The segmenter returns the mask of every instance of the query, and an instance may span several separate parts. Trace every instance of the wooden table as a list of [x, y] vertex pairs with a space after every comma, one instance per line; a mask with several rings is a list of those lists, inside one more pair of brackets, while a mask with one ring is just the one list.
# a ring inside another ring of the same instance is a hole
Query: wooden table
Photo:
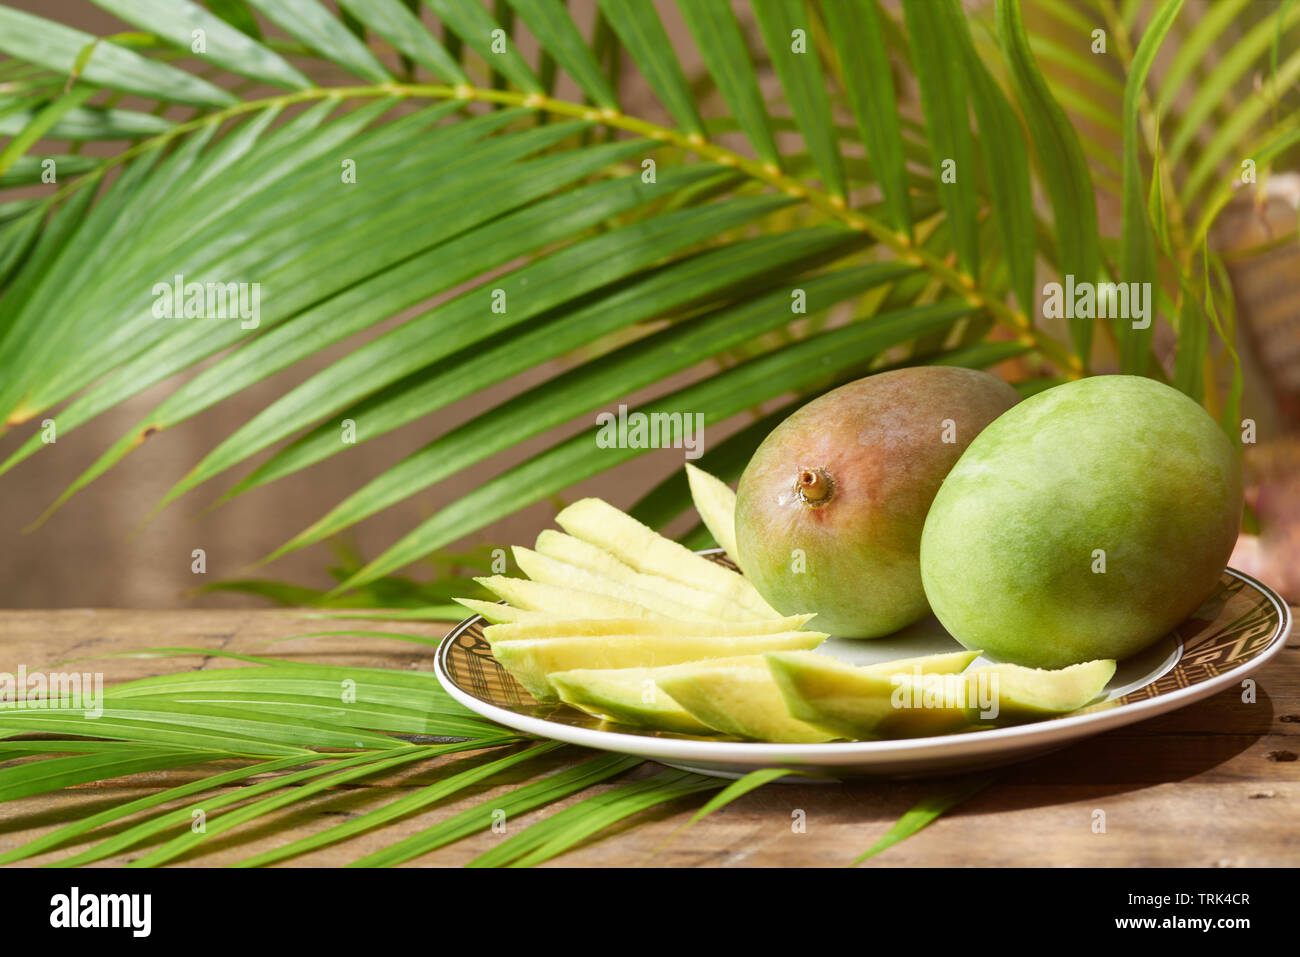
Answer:
[[[1256, 703], [1244, 703], [1235, 688], [1171, 714], [1113, 731], [1008, 770], [1000, 780], [916, 836], [871, 859], [868, 866], [963, 865], [1079, 866], [1300, 865], [1300, 638], [1292, 637], [1286, 648], [1258, 674]], [[846, 864], [878, 839], [902, 813], [937, 788], [935, 781], [896, 783], [769, 785], [731, 804], [662, 849], [659, 845], [702, 801], [691, 798], [633, 818], [602, 838], [550, 862], [562, 866], [836, 866]], [[159, 646], [191, 646], [357, 666], [429, 669], [431, 651], [418, 645], [381, 639], [320, 638], [270, 645], [273, 639], [322, 629], [403, 630], [437, 637], [446, 625], [308, 621], [285, 611], [162, 611], [66, 610], [0, 612], [0, 671], [32, 670], [74, 658]], [[218, 866], [318, 830], [376, 804], [377, 790], [395, 796], [434, 780], [427, 767], [324, 794], [266, 823], [215, 838], [178, 864]], [[0, 804], [0, 852], [84, 814], [213, 772], [208, 768], [143, 775]], [[297, 858], [292, 864], [330, 866], [346, 863], [489, 797], [490, 788], [349, 841]], [[228, 659], [193, 656], [173, 659], [108, 658], [96, 663], [107, 683], [186, 669], [232, 667]], [[412, 863], [460, 866], [501, 839], [485, 831]], [[572, 798], [512, 822], [525, 825], [577, 799]], [[806, 814], [806, 833], [794, 832], [791, 817], [800, 809]], [[1106, 833], [1093, 832], [1096, 810], [1105, 811]], [[123, 865], [138, 850], [101, 863]], [[631, 774], [649, 774], [658, 766], [646, 764]], [[57, 859], [57, 854], [34, 858], [30, 864]]]

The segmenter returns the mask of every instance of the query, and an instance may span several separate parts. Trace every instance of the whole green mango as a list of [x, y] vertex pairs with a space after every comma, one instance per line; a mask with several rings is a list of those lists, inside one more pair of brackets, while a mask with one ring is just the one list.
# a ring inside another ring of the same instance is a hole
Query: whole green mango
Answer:
[[1244, 495], [1240, 456], [1224, 432], [1198, 404], [1175, 389], [1146, 378], [1108, 374], [1064, 384], [1027, 399], [997, 419], [974, 439], [945, 479], [928, 514], [921, 541], [921, 571], [926, 594], [938, 619], [962, 645], [1020, 665], [1055, 669], [1093, 659], [1126, 657], [1145, 649], [1194, 611], [1218, 582], [1238, 533]]

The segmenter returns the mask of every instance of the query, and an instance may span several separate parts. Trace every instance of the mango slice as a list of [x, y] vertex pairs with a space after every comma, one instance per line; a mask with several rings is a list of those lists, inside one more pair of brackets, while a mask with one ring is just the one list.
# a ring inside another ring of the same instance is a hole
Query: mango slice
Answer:
[[[716, 617], [734, 620], [757, 619], [758, 615], [739, 605], [719, 598], [716, 612], [707, 612], [680, 602], [661, 592], [615, 580], [580, 567], [515, 545], [512, 549], [517, 564], [531, 579], [548, 584], [587, 591], [650, 607], [667, 616], [685, 620], [702, 617]], [[762, 617], [781, 617], [778, 613]]]
[[[1116, 661], [1112, 659], [1099, 659], [1056, 670], [1035, 669], [1011, 664], [1000, 664], [973, 668], [963, 676], [978, 684], [975, 689], [981, 693], [971, 698], [981, 706], [972, 708], [972, 720], [980, 719], [1007, 722], [1025, 721], [1078, 710], [1100, 695], [1116, 671]], [[996, 708], [988, 707], [989, 702], [995, 703]]]
[[512, 606], [484, 600], [455, 598], [453, 599], [473, 613], [482, 617], [491, 623], [518, 623], [549, 620], [554, 617], [543, 612], [530, 611]]
[[736, 493], [723, 481], [687, 462], [685, 468], [692, 500], [704, 524], [717, 543], [733, 561], [738, 561], [734, 518], [736, 499]]
[[547, 677], [552, 673], [579, 669], [603, 669], [662, 666], [710, 658], [724, 658], [770, 651], [812, 649], [828, 636], [817, 632], [793, 631], [773, 634], [726, 637], [706, 636], [622, 635], [526, 639], [493, 642], [492, 651], [498, 662], [538, 700], [556, 700], [559, 696]]
[[483, 632], [489, 642], [605, 635], [641, 635], [665, 637], [712, 636], [737, 637], [798, 631], [814, 616], [810, 614], [769, 620], [736, 622], [719, 620], [625, 619], [621, 618], [573, 619], [549, 616], [542, 620], [489, 625]]
[[825, 655], [770, 654], [766, 657], [772, 677], [791, 716], [827, 732], [853, 739], [922, 736], [959, 730], [969, 722], [965, 679], [958, 674], [980, 653], [975, 650], [901, 659], [868, 666], [854, 666]]
[[965, 730], [978, 723], [1012, 723], [1076, 711], [1097, 697], [1114, 674], [1116, 662], [1107, 658], [1055, 670], [1038, 670], [1010, 664], [989, 665], [956, 673], [979, 653], [975, 651], [856, 667], [819, 655], [780, 653], [765, 656], [791, 714], [820, 728], [861, 739], [930, 735]]
[[808, 652], [790, 652], [780, 654], [783, 659], [791, 661], [807, 661], [813, 667], [828, 663], [832, 666], [851, 669], [855, 673], [889, 676], [897, 674], [954, 674], [962, 672], [979, 656], [980, 651], [963, 650], [895, 659], [868, 665], [852, 665], [824, 654], [815, 654]]
[[760, 659], [748, 664], [697, 662], [680, 672], [656, 678], [658, 685], [688, 713], [709, 727], [730, 735], [769, 742], [792, 743], [824, 742], [839, 736], [798, 720], [789, 713], [779, 689], [765, 663]]
[[[811, 742], [831, 740], [835, 736], [790, 716], [763, 655], [751, 655], [658, 667], [560, 672], [548, 676], [563, 701], [606, 720], [636, 726], [700, 735], [716, 731], [740, 737], [777, 742]], [[960, 671], [975, 657], [975, 652], [961, 652], [903, 659], [869, 667], [885, 675], [898, 671], [912, 674], [915, 667], [938, 672]], [[826, 658], [811, 651], [783, 652], [786, 658]]]
[[601, 547], [637, 571], [657, 575], [688, 585], [716, 592], [750, 609], [757, 618], [781, 617], [759, 594], [752, 584], [738, 573], [700, 556], [678, 543], [666, 538], [600, 499], [586, 498], [569, 505], [556, 516], [556, 522], [570, 535]]
[[671, 617], [653, 607], [608, 595], [536, 581], [497, 576], [475, 578], [477, 582], [512, 605], [525, 610], [588, 618], [610, 617], [629, 618], [664, 618]]
[[[605, 720], [632, 726], [706, 736], [715, 730], [694, 717], [657, 685], [659, 679], [698, 667], [698, 661], [680, 664], [658, 667], [596, 670], [584, 669], [554, 673], [548, 676], [563, 702]], [[711, 660], [711, 664], [723, 667], [764, 665], [761, 654]]]
[[[638, 572], [600, 547], [548, 528], [539, 534], [536, 544], [536, 553], [572, 565], [612, 581], [638, 589], [648, 594], [658, 595], [676, 605], [693, 609], [696, 617], [718, 618], [736, 620], [756, 617], [753, 612], [722, 595], [658, 576]], [[525, 564], [521, 567], [533, 577]]]

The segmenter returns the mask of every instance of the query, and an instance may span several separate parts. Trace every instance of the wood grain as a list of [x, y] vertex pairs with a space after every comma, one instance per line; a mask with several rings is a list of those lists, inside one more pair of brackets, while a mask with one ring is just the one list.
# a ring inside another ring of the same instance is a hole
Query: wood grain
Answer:
[[[870, 860], [866, 866], [1248, 866], [1300, 864], [1300, 640], [1295, 639], [1257, 675], [1257, 701], [1245, 704], [1236, 688], [1178, 711], [1099, 736], [1006, 770], [996, 783], [921, 833]], [[632, 818], [600, 840], [578, 847], [549, 866], [843, 866], [878, 840], [898, 817], [939, 785], [933, 781], [769, 786], [752, 793], [669, 841], [702, 799], [690, 799]], [[360, 666], [428, 670], [432, 652], [418, 645], [381, 639], [315, 638], [272, 644], [281, 637], [329, 629], [399, 630], [439, 637], [449, 627], [443, 624], [312, 621], [284, 611], [158, 611], [66, 610], [0, 612], [0, 671], [31, 670], [86, 656], [112, 655], [158, 646], [185, 646]], [[213, 839], [178, 865], [221, 866], [314, 832], [434, 780], [433, 767], [425, 765], [356, 786], [329, 791], [263, 823]], [[209, 766], [125, 778], [0, 805], [0, 853], [88, 813], [211, 773]], [[339, 866], [509, 788], [508, 784], [473, 791], [384, 829], [292, 860], [290, 865]], [[188, 669], [236, 667], [228, 658], [194, 655], [175, 658], [105, 657], [94, 664], [108, 683]], [[503, 836], [485, 831], [412, 862], [414, 866], [459, 866], [496, 844]], [[507, 822], [509, 834], [579, 799], [574, 797]], [[120, 866], [142, 853], [139, 847], [98, 866]], [[1105, 812], [1105, 833], [1095, 832], [1096, 811]], [[23, 862], [33, 864], [59, 859], [66, 851]], [[631, 775], [652, 774], [658, 766], [647, 763]], [[546, 759], [557, 768], [574, 757]], [[807, 822], [803, 833], [793, 826], [796, 817]]]

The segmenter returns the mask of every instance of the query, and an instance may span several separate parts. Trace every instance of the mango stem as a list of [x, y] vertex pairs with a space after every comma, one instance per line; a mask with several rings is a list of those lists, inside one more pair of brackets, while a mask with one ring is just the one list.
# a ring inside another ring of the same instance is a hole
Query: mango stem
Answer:
[[796, 492], [804, 503], [813, 506], [823, 506], [830, 500], [834, 490], [834, 483], [830, 476], [821, 468], [807, 468], [801, 469], [796, 480]]

